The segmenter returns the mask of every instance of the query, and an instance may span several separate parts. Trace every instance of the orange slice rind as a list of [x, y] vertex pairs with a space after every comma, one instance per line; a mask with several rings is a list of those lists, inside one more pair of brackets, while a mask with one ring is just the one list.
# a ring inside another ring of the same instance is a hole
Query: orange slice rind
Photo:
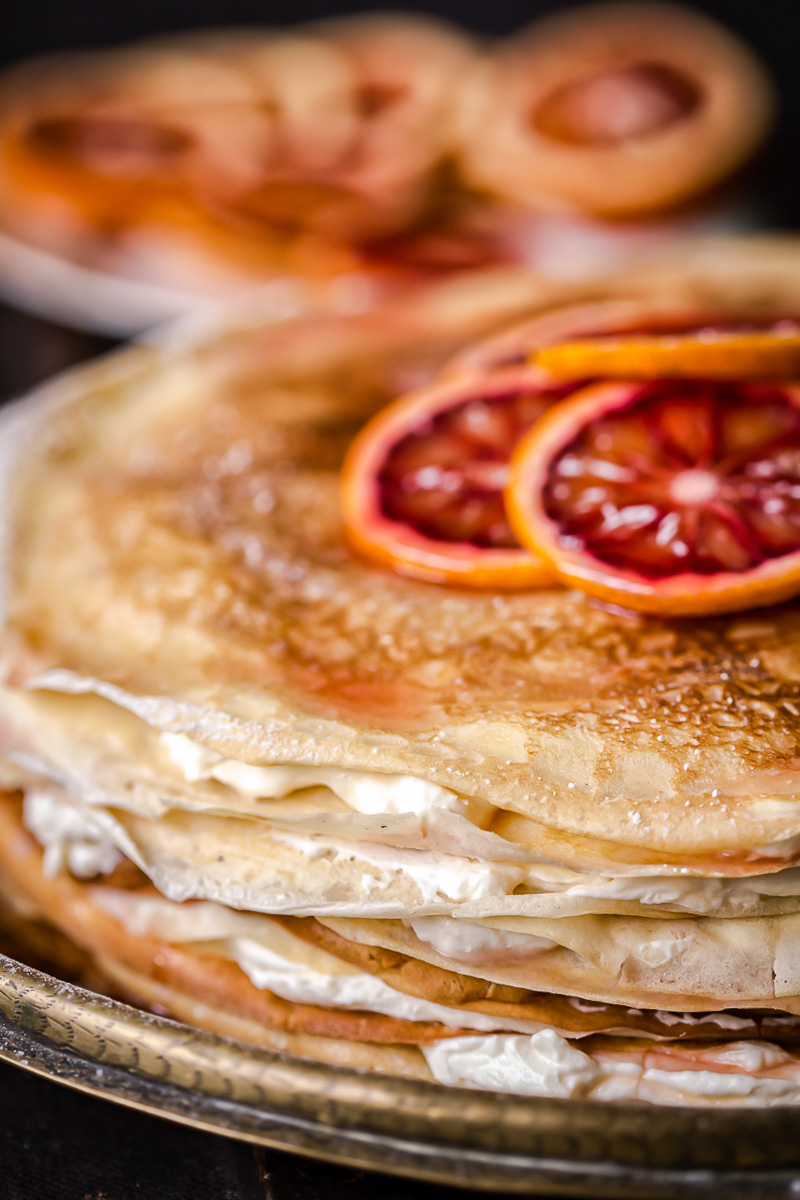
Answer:
[[567, 380], [581, 380], [601, 378], [623, 379], [694, 378], [727, 379], [790, 379], [800, 377], [800, 327], [793, 321], [785, 321], [768, 330], [746, 331], [709, 328], [686, 333], [642, 334], [576, 339], [542, 347], [534, 353], [533, 362], [557, 378]]
[[800, 387], [763, 383], [674, 382], [668, 381], [593, 384], [548, 411], [519, 443], [512, 458], [505, 500], [510, 523], [521, 543], [548, 563], [562, 582], [620, 608], [668, 617], [714, 614], [774, 604], [800, 593]]

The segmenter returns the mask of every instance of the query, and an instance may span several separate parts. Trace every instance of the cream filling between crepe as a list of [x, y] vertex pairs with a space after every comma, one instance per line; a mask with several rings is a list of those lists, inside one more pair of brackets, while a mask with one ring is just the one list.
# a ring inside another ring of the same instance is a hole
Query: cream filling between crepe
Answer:
[[[245, 820], [184, 813], [173, 828], [164, 817], [158, 822], [128, 818], [100, 805], [84, 805], [56, 784], [29, 786], [25, 794], [24, 820], [27, 828], [47, 850], [53, 864], [90, 854], [88, 846], [103, 838], [142, 869], [170, 900], [211, 899], [245, 908], [313, 916], [318, 910], [357, 915], [403, 916], [409, 908], [445, 911], [461, 903], [491, 900], [499, 904], [525, 879], [525, 864], [482, 861], [454, 854], [339, 839], [330, 844], [326, 840], [291, 834], [281, 827], [263, 823], [272, 849], [286, 845], [297, 851], [300, 845], [305, 862], [312, 858], [345, 869], [349, 896], [342, 897], [334, 880], [329, 896], [317, 895], [310, 906], [308, 889], [287, 893], [285, 887], [297, 888], [291, 871], [280, 880], [272, 878], [270, 860], [259, 856], [259, 823], [253, 823], [251, 837]], [[150, 854], [145, 837], [152, 833], [166, 834], [168, 839]], [[409, 881], [418, 889], [418, 899], [412, 903], [406, 894]], [[57, 810], [62, 798], [71, 811], [65, 822]], [[198, 855], [195, 837], [206, 838], [205, 856]], [[356, 859], [360, 865], [357, 879], [350, 868]], [[245, 890], [242, 874], [245, 868], [250, 873]], [[305, 884], [312, 877], [303, 869]]]
[[[240, 914], [207, 902], [182, 907], [166, 900], [99, 888], [94, 893], [97, 904], [136, 935], [153, 933], [172, 941], [204, 942], [217, 953], [222, 947], [256, 985], [289, 1001], [369, 1011], [414, 1021], [437, 1021], [449, 1027], [489, 1032], [437, 1041], [420, 1047], [433, 1076], [439, 1083], [532, 1095], [567, 1098], [587, 1096], [597, 1099], [655, 1098], [667, 1103], [680, 1103], [689, 1098], [701, 1098], [708, 1103], [797, 1103], [800, 1099], [800, 1064], [772, 1043], [734, 1042], [711, 1053], [723, 1070], [685, 1069], [685, 1057], [678, 1057], [675, 1070], [646, 1066], [635, 1050], [611, 1055], [583, 1053], [555, 1030], [536, 1022], [498, 1020], [482, 1014], [449, 1008], [398, 991], [381, 981], [302, 941], [267, 919]], [[758, 1074], [776, 1069], [788, 1073], [776, 1078]], [[479, 929], [484, 942], [491, 931]], [[499, 950], [504, 935], [496, 935]]]
[[[537, 1096], [614, 1100], [639, 1099], [676, 1105], [701, 1098], [706, 1104], [759, 1105], [772, 1103], [793, 1104], [800, 1102], [800, 1064], [773, 1043], [734, 1042], [713, 1053], [722, 1070], [683, 1069], [679, 1055], [675, 1069], [651, 1067], [636, 1059], [635, 1051], [628, 1060], [599, 1053], [591, 1056], [576, 1048], [550, 1028], [528, 1037], [512, 1033], [462, 1037], [439, 1041], [420, 1047], [433, 1076], [442, 1084]], [[782, 1075], [759, 1074], [771, 1071], [783, 1071]]]
[[254, 766], [234, 759], [225, 759], [220, 754], [182, 734], [162, 733], [161, 740], [172, 761], [189, 783], [210, 778], [222, 783], [244, 796], [270, 798], [284, 797], [301, 789], [325, 786], [355, 811], [366, 815], [411, 813], [423, 816], [442, 809], [458, 812], [470, 811], [472, 820], [479, 825], [477, 808], [485, 811], [479, 815], [487, 815], [492, 807], [479, 801], [468, 801], [449, 789], [413, 776], [347, 770], [342, 768], [299, 765]]
[[460, 962], [466, 962], [473, 958], [484, 959], [488, 956], [523, 954], [552, 948], [555, 943], [549, 939], [530, 934], [522, 934], [494, 929], [468, 921], [448, 917], [430, 916], [407, 919], [406, 923], [420, 940], [429, 944], [437, 953]]
[[[500, 922], [493, 926], [451, 916], [408, 917], [401, 925], [413, 932], [411, 944], [386, 935], [395, 923], [379, 921], [323, 921], [354, 941], [390, 947], [450, 969], [490, 979], [498, 977], [494, 965], [513, 967], [518, 961], [526, 970], [540, 958], [547, 963], [551, 948], [559, 949], [557, 943], [535, 932], [513, 929], [513, 922]], [[74, 861], [80, 865], [100, 865], [113, 854], [118, 859], [115, 848], [95, 822], [95, 813], [84, 813], [65, 798], [62, 802], [57, 789], [42, 788], [29, 792], [25, 802], [25, 823], [40, 843], [49, 841], [49, 869], [51, 874]], [[168, 914], [169, 928], [177, 941], [240, 936], [263, 940], [264, 930], [274, 931], [283, 928], [264, 913], [229, 907], [225, 901], [202, 901], [185, 904], [161, 897], [162, 912]], [[633, 958], [660, 963], [678, 962], [683, 952], [691, 948], [691, 939], [653, 936], [652, 930], [644, 941], [634, 941], [628, 949]], [[709, 1019], [734, 1031], [747, 1027], [749, 1023], [731, 1014], [715, 1014], [692, 1018], [699, 1023]], [[124, 916], [129, 924], [133, 919], [129, 893], [122, 892], [119, 903], [126, 905]], [[140, 897], [137, 920], [153, 911], [153, 902]], [[657, 922], [656, 929], [669, 934], [671, 923]], [[57, 844], [54, 835], [67, 831], [67, 840]], [[133, 933], [148, 932], [150, 925], [132, 929]], [[662, 1012], [662, 1020], [669, 1025], [671, 1013]], [[197, 926], [197, 914], [203, 914], [203, 926]], [[434, 957], [425, 954], [425, 946], [434, 950]], [[53, 817], [60, 823], [60, 831], [54, 828]], [[215, 923], [210, 925], [210, 914], [215, 914]], [[59, 847], [59, 854], [52, 853], [55, 844]], [[529, 986], [522, 980], [514, 980], [522, 986]], [[62, 805], [69, 815], [63, 818]]]
[[[493, 807], [487, 802], [460, 797], [455, 791], [416, 777], [301, 765], [254, 766], [222, 755], [185, 735], [166, 732], [159, 736], [171, 760], [188, 782], [214, 778], [245, 797], [282, 798], [302, 788], [324, 785], [355, 811], [365, 815], [412, 813], [424, 818], [442, 810], [462, 813], [478, 826], [486, 824]], [[800, 896], [800, 867], [791, 867], [774, 875], [752, 876], [733, 880], [687, 876], [602, 877], [581, 875], [555, 864], [537, 863], [530, 866], [524, 883], [530, 888], [578, 898], [637, 901], [644, 905], [673, 905], [689, 913], [712, 914], [724, 901], [738, 901], [744, 909], [755, 904], [761, 896]], [[286, 833], [282, 837], [309, 857], [320, 857], [323, 839]], [[480, 898], [484, 891], [471, 890], [465, 878], [463, 889], [449, 879], [443, 890], [455, 899]], [[764, 848], [763, 853], [778, 856], [797, 849], [799, 837]], [[430, 900], [425, 874], [417, 869], [412, 876]], [[325, 853], [340, 849], [332, 839], [325, 842]], [[380, 888], [380, 878], [371, 881]], [[387, 856], [380, 855], [382, 866]]]
[[[99, 886], [93, 888], [93, 901], [135, 935], [154, 934], [177, 943], [196, 943], [199, 952], [221, 953], [236, 962], [255, 985], [289, 1001], [375, 1012], [412, 1021], [437, 1021], [449, 1028], [475, 1030], [474, 1034], [420, 1046], [434, 1078], [443, 1084], [560, 1098], [643, 1099], [675, 1104], [699, 1099], [708, 1104], [796, 1103], [800, 1101], [800, 1064], [772, 1043], [734, 1043], [704, 1054], [723, 1067], [719, 1072], [705, 1066], [687, 1069], [685, 1056], [676, 1053], [675, 1069], [649, 1066], [636, 1049], [588, 1055], [552, 1028], [533, 1021], [497, 1019], [487, 1015], [443, 1006], [399, 991], [301, 939], [263, 915], [238, 912], [208, 901], [182, 905], [160, 897], [144, 896]], [[59, 808], [61, 846], [69, 845], [67, 855], [51, 856], [50, 872], [73, 863], [81, 867], [108, 859], [115, 849], [89, 817], [61, 798], [56, 790], [38, 789], [26, 803], [28, 825], [43, 825], [43, 836], [50, 836], [49, 850], [58, 844], [48, 820]], [[410, 923], [419, 936], [459, 957], [546, 949], [547, 939], [495, 930], [450, 918], [420, 918]]]
[[437, 1022], [450, 1028], [488, 1031], [512, 1029], [530, 1034], [546, 1028], [541, 1022], [500, 1018], [445, 1006], [396, 990], [377, 977], [363, 972], [297, 937], [267, 917], [237, 913], [210, 902], [181, 906], [160, 897], [138, 896], [111, 888], [94, 888], [95, 902], [136, 936], [152, 934], [171, 942], [204, 943], [237, 963], [255, 986], [291, 1002], [362, 1010], [418, 1022]]
[[[150, 713], [135, 714], [112, 699], [93, 698], [92, 703], [108, 706], [107, 730], [103, 712], [81, 714], [76, 722], [77, 739], [63, 715], [41, 692], [2, 691], [5, 760], [21, 769], [16, 785], [24, 788], [32, 777], [46, 777], [64, 786], [75, 801], [93, 809], [134, 813], [156, 825], [177, 810], [251, 819], [302, 860], [358, 860], [372, 887], [358, 890], [359, 912], [366, 916], [405, 915], [393, 902], [396, 881], [405, 876], [421, 893], [408, 898], [412, 911], [497, 900], [503, 915], [556, 916], [585, 913], [607, 904], [609, 912], [657, 907], [676, 913], [731, 917], [793, 911], [800, 896], [800, 868], [792, 865], [768, 874], [728, 878], [695, 876], [677, 866], [628, 867], [607, 875], [570, 869], [492, 831], [490, 803], [467, 799], [451, 789], [415, 776], [303, 764], [254, 765], [220, 754], [185, 734], [161, 731], [149, 722]], [[797, 838], [762, 847], [779, 859], [797, 842]], [[103, 736], [88, 757], [83, 739], [99, 728]], [[136, 752], [136, 763], [125, 769], [127, 749]], [[53, 736], [43, 733], [54, 716]], [[327, 898], [324, 911], [334, 912]]]
[[296, 833], [285, 827], [272, 830], [274, 837], [311, 861], [324, 857], [345, 858], [356, 853], [359, 859], [377, 866], [379, 873], [369, 879], [371, 886], [379, 890], [388, 886], [393, 873], [403, 873], [419, 886], [425, 904], [432, 904], [444, 895], [454, 903], [476, 902], [488, 897], [507, 897], [511, 903], [509, 914], [516, 911], [515, 902], [524, 910], [526, 895], [541, 893], [591, 900], [630, 900], [645, 905], [669, 905], [690, 915], [713, 915], [724, 903], [737, 906], [743, 915], [764, 896], [800, 896], [800, 868], [794, 867], [769, 875], [727, 879], [686, 876], [601, 877], [587, 876], [583, 881], [570, 884], [557, 884], [540, 865], [482, 861], [412, 850], [408, 851], [370, 841], [357, 842], [316, 833]]
[[[742, 877], [724, 875], [726, 860], [719, 860], [723, 875], [717, 877], [693, 876], [688, 868], [675, 864], [615, 864], [613, 875], [596, 875], [566, 866], [531, 849], [526, 857], [537, 866], [531, 880], [533, 887], [566, 893], [573, 883], [590, 888], [592, 893], [575, 893], [590, 898], [614, 900], [613, 889], [620, 885], [626, 891], [618, 899], [640, 900], [632, 890], [640, 879], [644, 887], [652, 887], [653, 878], [669, 878], [675, 886], [664, 901], [659, 890], [656, 900], [651, 900], [644, 893], [640, 903], [673, 903], [687, 911], [711, 915], [720, 904], [737, 900], [736, 885], [741, 884], [742, 908], [752, 907], [756, 881], [772, 879], [777, 872]], [[490, 814], [503, 810], [484, 797], [466, 797], [448, 788], [411, 775], [322, 767], [311, 763], [296, 766], [306, 780], [301, 787], [319, 786], [320, 776], [311, 776], [306, 772], [329, 771], [337, 773], [339, 787], [355, 786], [360, 778], [365, 783], [380, 781], [379, 788], [388, 780], [406, 794], [405, 807], [389, 809], [368, 808], [373, 815], [418, 815], [423, 805], [427, 816], [452, 814], [466, 819], [478, 829]], [[159, 709], [163, 698], [155, 696], [135, 696], [112, 684], [91, 676], [82, 677], [66, 669], [54, 668], [28, 679], [24, 687], [29, 697], [43, 691], [72, 697], [93, 695], [135, 716], [157, 733], [177, 736], [184, 743], [182, 753], [195, 754], [184, 745], [199, 745], [205, 762], [205, 745], [182, 732], [175, 734]], [[216, 778], [211, 771], [219, 766], [228, 775], [230, 789], [237, 792], [237, 781], [245, 788], [238, 795], [252, 800], [254, 778], [249, 771], [253, 765], [212, 752], [216, 761], [208, 764], [204, 778]], [[791, 859], [800, 845], [800, 833], [770, 843], [751, 847], [747, 854], [776, 859]], [[196, 705], [181, 705], [182, 724], [185, 718], [209, 731], [211, 711]], [[787, 895], [800, 895], [800, 869], [798, 865], [798, 872]], [[505, 840], [518, 858], [524, 847], [492, 833], [500, 841]], [[759, 894], [768, 896], [783, 895], [767, 883]], [[285, 764], [270, 764], [257, 770], [287, 769]], [[221, 727], [233, 720], [224, 713], [218, 712]], [[270, 777], [270, 784], [274, 789], [278, 775]], [[189, 783], [199, 777], [182, 775]], [[237, 731], [240, 738], [244, 732], [240, 721]], [[165, 752], [172, 759], [168, 746], [164, 743]], [[609, 843], [609, 853], [613, 854], [613, 845]]]
[[78, 878], [87, 878], [109, 874], [124, 858], [112, 839], [88, 811], [72, 802], [61, 788], [41, 786], [27, 790], [24, 797], [23, 816], [24, 825], [44, 849], [43, 872], [49, 878], [56, 876], [63, 868]]
[[[410, 911], [438, 912], [464, 905], [480, 905], [481, 911], [464, 911], [464, 917], [557, 915], [547, 897], [570, 900], [619, 899], [644, 904], [664, 904], [689, 914], [712, 915], [723, 903], [744, 915], [764, 897], [791, 897], [800, 894], [800, 868], [788, 868], [775, 874], [726, 880], [676, 876], [608, 878], [578, 875], [559, 867], [527, 861], [502, 861], [503, 840], [474, 826], [460, 814], [434, 806], [425, 817], [412, 812], [388, 814], [389, 825], [332, 837], [320, 831], [339, 814], [262, 817], [253, 822], [254, 837], [259, 829], [267, 830], [273, 844], [284, 846], [311, 866], [316, 861], [361, 864], [357, 896], [320, 897], [319, 913], [404, 917]], [[27, 785], [26, 824], [46, 849], [48, 865], [73, 860], [80, 876], [103, 872], [102, 866], [92, 872], [92, 847], [100, 833], [153, 877], [159, 888], [174, 899], [207, 898], [230, 902], [212, 861], [204, 865], [193, 853], [193, 833], [168, 838], [170, 848], [158, 875], [144, 862], [113, 812], [113, 798], [100, 792], [93, 796], [85, 779], [76, 778], [66, 792], [57, 786]], [[238, 906], [288, 911], [278, 890], [267, 888], [262, 898]], [[242, 770], [306, 774], [317, 768], [297, 767], [254, 768], [238, 763]], [[419, 830], [405, 829], [398, 845], [392, 823], [418, 821]], [[135, 812], [139, 806], [133, 793], [119, 799], [120, 809]], [[401, 905], [396, 888], [404, 881], [417, 887], [417, 898], [405, 893]], [[194, 820], [212, 831], [216, 814], [200, 814]], [[386, 777], [389, 795], [403, 790], [399, 777]], [[171, 819], [166, 815], [148, 820], [154, 832]], [[50, 773], [44, 760], [31, 760], [30, 767], [40, 773]], [[88, 834], [82, 836], [76, 813], [86, 813]], [[354, 786], [359, 792], [369, 791], [373, 784], [359, 779]], [[67, 822], [60, 810], [61, 798], [72, 808]], [[365, 822], [380, 823], [379, 814], [366, 814]], [[71, 851], [72, 841], [89, 843]], [[509, 844], [509, 853], [522, 854], [519, 848]], [[305, 898], [301, 911], [313, 912]], [[436, 825], [447, 818], [454, 828]], [[181, 849], [180, 838], [192, 841]], [[341, 771], [346, 778], [358, 773]]]
[[[311, 861], [324, 859], [346, 861], [355, 857], [374, 868], [376, 873], [362, 874], [364, 891], [379, 894], [401, 880], [411, 880], [419, 890], [422, 907], [428, 908], [439, 905], [444, 900], [453, 905], [492, 899], [501, 900], [527, 881], [529, 872], [524, 864], [485, 861], [413, 848], [405, 849], [373, 842], [349, 842], [345, 840], [295, 834], [285, 829], [274, 829], [271, 834], [276, 841], [284, 843]], [[363, 899], [360, 906], [363, 913], [367, 907]]]

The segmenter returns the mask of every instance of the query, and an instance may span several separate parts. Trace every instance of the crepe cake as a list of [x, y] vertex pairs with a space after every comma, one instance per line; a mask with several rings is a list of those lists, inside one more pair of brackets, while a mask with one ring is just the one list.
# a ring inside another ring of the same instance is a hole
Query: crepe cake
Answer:
[[[363, 561], [344, 542], [338, 501], [339, 467], [357, 428], [410, 378], [426, 377], [463, 342], [446, 370], [461, 370], [470, 340], [525, 312], [525, 280], [502, 305], [479, 290], [359, 317], [312, 317], [263, 328], [255, 321], [170, 348], [136, 348], [73, 375], [11, 411], [4, 426], [5, 605], [0, 881], [19, 918], [48, 922], [89, 954], [112, 990], [198, 1025], [309, 1057], [448, 1084], [550, 1096], [724, 1105], [795, 1103], [800, 1097], [800, 789], [797, 785], [800, 617], [796, 604], [704, 620], [664, 621], [615, 612], [566, 589], [474, 593], [411, 580]], [[698, 258], [606, 284], [615, 302], [664, 305], [774, 317], [800, 310], [800, 245], [782, 241], [709, 247]], [[551, 312], [526, 321], [528, 345], [569, 319]], [[508, 349], [509, 335], [493, 335], [473, 356]]]

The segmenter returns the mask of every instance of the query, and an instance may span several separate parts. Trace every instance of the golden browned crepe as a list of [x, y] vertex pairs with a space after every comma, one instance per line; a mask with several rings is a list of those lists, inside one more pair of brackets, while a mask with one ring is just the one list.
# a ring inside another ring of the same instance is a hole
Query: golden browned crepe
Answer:
[[[702, 874], [760, 873], [765, 861], [757, 848], [800, 834], [800, 806], [793, 761], [798, 652], [800, 624], [795, 608], [674, 625], [612, 615], [574, 593], [547, 589], [516, 596], [476, 596], [418, 584], [372, 567], [352, 554], [343, 543], [337, 504], [338, 466], [359, 423], [403, 386], [403, 357], [424, 353], [420, 317], [312, 319], [216, 341], [172, 359], [142, 352], [128, 363], [128, 377], [101, 381], [79, 403], [60, 406], [25, 444], [25, 469], [17, 474], [9, 626], [20, 638], [17, 679], [57, 668], [48, 681], [53, 691], [93, 691], [148, 717], [154, 726], [198, 736], [223, 756], [256, 764], [286, 761], [413, 775], [517, 815], [515, 841], [562, 853], [570, 865], [696, 863]], [[772, 299], [776, 313], [795, 307], [800, 286], [786, 279], [785, 250]], [[762, 300], [758, 269], [754, 299]]]
[[[5, 427], [6, 618], [0, 710], [0, 787], [24, 791], [24, 807], [4, 801], [0, 880], [94, 955], [103, 972], [131, 994], [193, 1020], [264, 1041], [344, 1061], [370, 1062], [367, 1046], [420, 1048], [374, 1055], [374, 1068], [429, 1073], [439, 1081], [547, 1094], [697, 1103], [791, 1103], [800, 1098], [800, 1069], [792, 1051], [800, 1005], [800, 788], [797, 784], [800, 629], [796, 605], [704, 621], [667, 622], [613, 613], [565, 590], [479, 595], [411, 581], [362, 562], [343, 541], [338, 505], [338, 471], [346, 448], [365, 417], [446, 360], [465, 370], [464, 343], [539, 309], [543, 300], [522, 276], [441, 290], [371, 316], [302, 318], [269, 327], [251, 322], [170, 348], [143, 348], [90, 368], [14, 410]], [[791, 241], [708, 247], [695, 261], [608, 281], [606, 294], [634, 304], [649, 296], [684, 308], [784, 316], [800, 309], [800, 249]], [[133, 864], [141, 887], [123, 886]]]

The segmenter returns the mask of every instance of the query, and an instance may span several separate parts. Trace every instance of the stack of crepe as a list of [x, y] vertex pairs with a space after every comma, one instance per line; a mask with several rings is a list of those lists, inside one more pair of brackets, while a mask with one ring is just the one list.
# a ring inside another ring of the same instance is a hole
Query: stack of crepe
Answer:
[[[195, 1024], [312, 1058], [461, 1085], [541, 1095], [736, 1105], [800, 1101], [800, 612], [796, 605], [702, 621], [663, 622], [609, 611], [566, 589], [479, 595], [407, 580], [359, 560], [342, 540], [336, 473], [355, 430], [391, 394], [428, 371], [464, 337], [497, 324], [498, 298], [460, 293], [460, 304], [238, 329], [171, 350], [139, 349], [89, 369], [17, 408], [4, 427], [8, 604], [3, 644], [0, 876], [5, 897], [20, 915], [47, 920], [89, 952], [113, 989]], [[687, 305], [785, 314], [800, 311], [800, 246], [723, 250], [661, 272], [656, 286]], [[523, 315], [518, 295], [504, 314]]]

